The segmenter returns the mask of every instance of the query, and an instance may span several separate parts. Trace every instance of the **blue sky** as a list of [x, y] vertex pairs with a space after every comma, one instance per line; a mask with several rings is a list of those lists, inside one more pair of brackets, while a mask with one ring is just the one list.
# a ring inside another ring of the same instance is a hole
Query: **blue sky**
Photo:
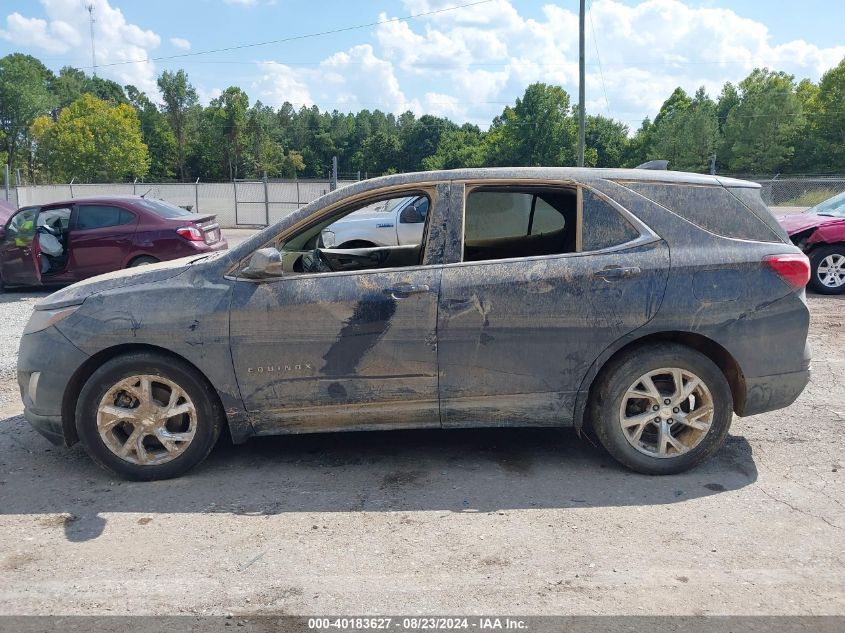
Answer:
[[[484, 126], [533, 81], [558, 83], [577, 95], [577, 0], [491, 0], [474, 6], [403, 21], [390, 19], [454, 7], [474, 0], [328, 1], [274, 0], [3, 0], [0, 10], [0, 55], [17, 50], [35, 55], [56, 71], [65, 63], [90, 70], [91, 60], [86, 4], [95, 3], [95, 40], [100, 75], [143, 88], [156, 98], [155, 77], [164, 69], [185, 68], [205, 102], [230, 85], [239, 85], [255, 100], [277, 106], [284, 101], [346, 111], [364, 108], [438, 114]], [[756, 66], [768, 66], [815, 79], [845, 56], [845, 38], [841, 34], [845, 5], [827, 0], [807, 0], [797, 3], [745, 0], [587, 0], [591, 9], [587, 27], [587, 109], [619, 118], [635, 129], [644, 116], [653, 116], [662, 102], [678, 84], [691, 92], [702, 85], [715, 97], [724, 81], [738, 81]], [[329, 31], [376, 22], [381, 24], [320, 36], [234, 51], [194, 55], [204, 50]], [[119, 63], [187, 53], [190, 57], [127, 64]]]

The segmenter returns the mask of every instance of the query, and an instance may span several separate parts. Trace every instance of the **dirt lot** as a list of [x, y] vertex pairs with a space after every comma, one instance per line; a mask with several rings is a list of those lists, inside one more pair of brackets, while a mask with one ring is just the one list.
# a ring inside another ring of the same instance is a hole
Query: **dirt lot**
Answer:
[[784, 411], [735, 421], [728, 443], [716, 459], [685, 475], [655, 479], [627, 472], [571, 432], [545, 430], [381, 433], [264, 439], [237, 448], [220, 444], [206, 463], [180, 480], [145, 484], [118, 482], [90, 462], [80, 448], [55, 449], [22, 420], [13, 376], [16, 342], [37, 293], [0, 295], [3, 325], [0, 331], [0, 614], [448, 613], [579, 614], [845, 614], [845, 492], [842, 451], [845, 416], [845, 298], [810, 297], [815, 358], [812, 384], [795, 405]]

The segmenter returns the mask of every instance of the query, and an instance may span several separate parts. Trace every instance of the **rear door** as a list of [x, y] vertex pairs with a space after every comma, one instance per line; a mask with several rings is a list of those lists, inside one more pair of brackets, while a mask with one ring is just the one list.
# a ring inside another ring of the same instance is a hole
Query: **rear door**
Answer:
[[640, 222], [607, 198], [575, 185], [568, 187], [470, 188], [465, 200], [464, 261], [443, 267], [438, 322], [441, 411], [443, 427], [509, 425], [565, 425], [572, 420], [576, 393], [590, 365], [609, 344], [649, 321], [660, 306], [669, 270], [668, 246]]
[[109, 272], [123, 268], [130, 251], [138, 219], [134, 212], [118, 206], [105, 204], [77, 204], [74, 209], [69, 238], [70, 264], [67, 271], [77, 279], [81, 279]]
[[4, 283], [15, 285], [38, 285], [41, 280], [40, 257], [37, 240], [36, 225], [39, 207], [28, 207], [20, 210], [10, 218], [5, 227], [5, 233], [0, 248], [0, 274]]

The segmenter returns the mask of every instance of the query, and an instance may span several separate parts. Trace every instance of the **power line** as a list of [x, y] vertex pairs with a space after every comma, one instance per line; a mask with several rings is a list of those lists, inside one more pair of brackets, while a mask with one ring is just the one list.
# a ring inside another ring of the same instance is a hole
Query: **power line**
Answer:
[[273, 40], [236, 45], [213, 49], [150, 58], [112, 62], [99, 65], [103, 67], [108, 67], [140, 63], [154, 62], [185, 58], [214, 53], [228, 52], [313, 38], [357, 30], [394, 22], [401, 22], [423, 17], [449, 12], [490, 3], [494, 0], [476, 0], [476, 1], [450, 7], [384, 20], [312, 33], [286, 37]]

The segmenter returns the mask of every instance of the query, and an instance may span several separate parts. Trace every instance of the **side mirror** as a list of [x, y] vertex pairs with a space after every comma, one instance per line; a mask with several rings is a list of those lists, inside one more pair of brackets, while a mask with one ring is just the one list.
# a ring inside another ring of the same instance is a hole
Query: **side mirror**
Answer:
[[262, 278], [268, 276], [277, 276], [283, 274], [282, 257], [279, 251], [274, 248], [270, 247], [260, 249], [253, 253], [247, 266], [241, 271], [241, 275], [247, 278]]
[[411, 224], [422, 223], [426, 220], [415, 204], [411, 204], [406, 207], [400, 212], [399, 219], [400, 223], [407, 223]]

